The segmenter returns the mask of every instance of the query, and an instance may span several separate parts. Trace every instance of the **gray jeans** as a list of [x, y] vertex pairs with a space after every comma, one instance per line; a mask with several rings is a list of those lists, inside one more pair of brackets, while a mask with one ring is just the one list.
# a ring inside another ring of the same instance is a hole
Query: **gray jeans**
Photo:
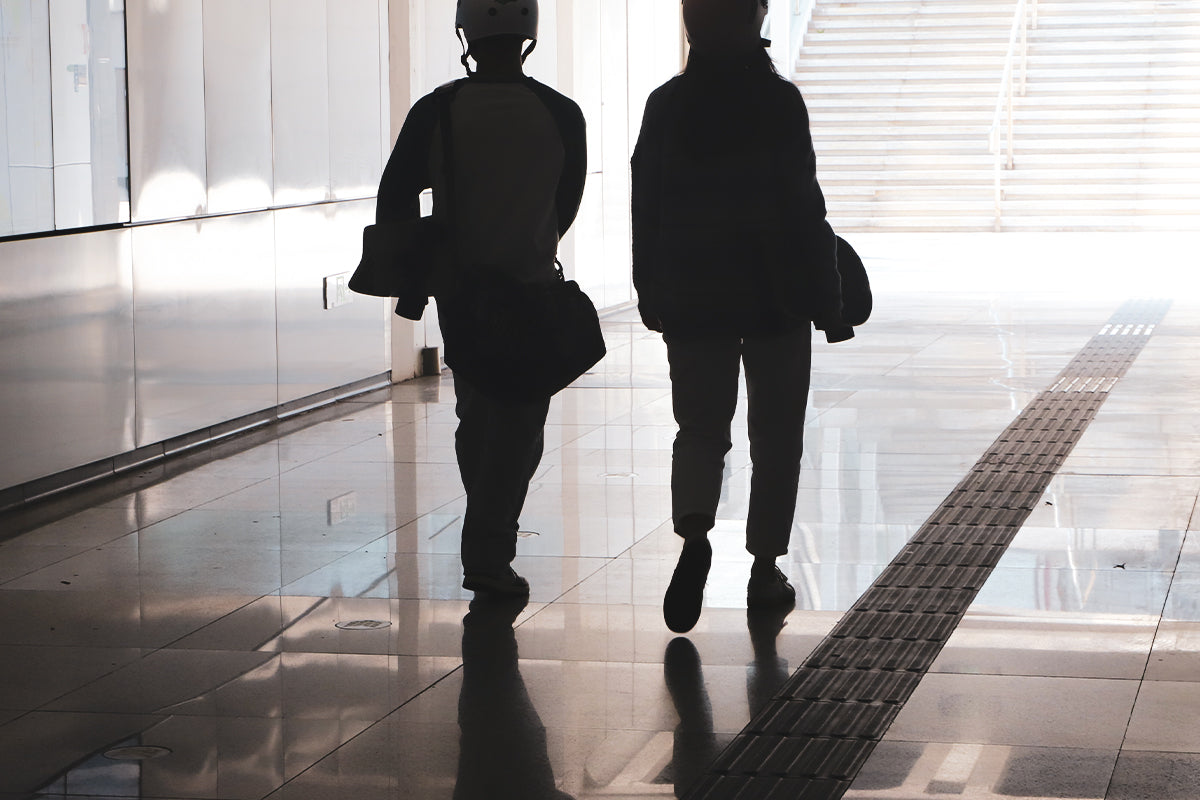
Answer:
[[755, 556], [778, 557], [787, 553], [795, 510], [803, 445], [803, 431], [811, 367], [811, 328], [807, 327], [781, 336], [745, 338], [730, 336], [687, 338], [665, 336], [670, 367], [674, 415], [679, 427], [673, 446], [672, 477], [673, 519], [678, 529], [679, 521], [694, 514], [714, 519], [720, 499], [725, 457], [731, 448], [731, 423], [737, 405], [740, 369], [744, 363], [748, 396], [748, 428], [753, 469], [746, 532], [746, 549]]
[[461, 476], [468, 498], [462, 533], [461, 556], [465, 573], [501, 573], [515, 558], [519, 516], [531, 481], [543, 454], [545, 425], [550, 399], [527, 404], [505, 405], [496, 403], [459, 376], [455, 376], [456, 410], [459, 422], [455, 437], [456, 452]]

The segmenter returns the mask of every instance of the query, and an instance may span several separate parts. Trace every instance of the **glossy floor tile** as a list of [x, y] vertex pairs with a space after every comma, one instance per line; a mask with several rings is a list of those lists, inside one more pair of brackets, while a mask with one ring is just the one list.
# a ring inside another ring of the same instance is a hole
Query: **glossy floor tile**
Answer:
[[[784, 619], [746, 613], [745, 523], [751, 470], [742, 396], [714, 533], [714, 562], [699, 624], [684, 638], [665, 628], [660, 605], [681, 545], [670, 524], [671, 443], [675, 433], [664, 345], [627, 309], [604, 319], [610, 357], [551, 403], [544, 456], [522, 517], [516, 567], [533, 585], [528, 605], [480, 604], [462, 587], [458, 551], [465, 501], [454, 458], [454, 389], [451, 375], [404, 383], [0, 519], [0, 799], [355, 800], [642, 798], [681, 796], [809, 656], [994, 441], [1127, 298], [1129, 287], [1071, 283], [1037, 262], [1063, 249], [1041, 238], [1018, 264], [997, 261], [989, 239], [877, 236], [856, 238], [876, 288], [876, 316], [847, 344], [816, 342], [801, 483], [789, 553], [778, 562], [797, 586], [797, 607]], [[1037, 798], [1196, 800], [1200, 783], [1200, 516], [1199, 298], [1177, 295], [1167, 317], [1107, 400], [845, 796], [862, 800]], [[120, 747], [152, 748], [141, 761], [121, 758]]]
[[1052, 798], [1097, 798], [1114, 797], [1106, 794], [1117, 757], [1116, 751], [1078, 749], [1065, 747], [1032, 747], [967, 743], [912, 743], [884, 741], [845, 797], [849, 800], [872, 800], [886, 797], [987, 799], [992, 798], [1022, 798], [1026, 800], [1048, 800]]

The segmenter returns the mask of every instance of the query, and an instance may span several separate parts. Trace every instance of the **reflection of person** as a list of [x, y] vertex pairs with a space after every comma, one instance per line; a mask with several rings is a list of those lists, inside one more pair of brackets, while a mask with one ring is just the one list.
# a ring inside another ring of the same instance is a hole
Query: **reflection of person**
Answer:
[[787, 552], [796, 501], [811, 358], [811, 324], [828, 331], [841, 328], [841, 294], [833, 231], [826, 221], [805, 105], [796, 87], [777, 74], [759, 36], [768, 0], [683, 0], [684, 21], [692, 47], [685, 71], [650, 95], [632, 162], [633, 271], [642, 319], [649, 328], [663, 332], [669, 359], [674, 410], [679, 429], [674, 443], [672, 476], [673, 524], [685, 542], [664, 601], [664, 617], [671, 630], [685, 633], [698, 621], [712, 552], [707, 536], [715, 522], [741, 367], [745, 367], [748, 396], [748, 424], [753, 468], [745, 546], [755, 556], [746, 594], [751, 609], [793, 603], [796, 592], [774, 560]]
[[783, 606], [761, 611], [747, 611], [747, 624], [754, 656], [753, 660], [747, 667], [747, 701], [751, 717], [755, 716], [772, 698], [789, 677], [789, 666], [787, 660], [779, 656], [777, 646], [778, 635], [786, 624], [786, 617], [792, 606]]
[[[523, 284], [556, 281], [555, 258], [559, 239], [572, 224], [581, 201], [586, 172], [586, 139], [582, 113], [574, 102], [524, 74], [522, 63], [537, 41], [538, 0], [459, 0], [457, 24], [467, 41], [464, 65], [473, 57], [478, 69], [449, 87], [451, 120], [454, 251], [458, 265], [483, 272], [494, 271]], [[456, 452], [468, 500], [462, 534], [463, 588], [499, 594], [527, 595], [529, 584], [512, 569], [520, 512], [541, 456], [549, 398], [527, 403], [499, 403], [456, 374], [457, 415]], [[419, 193], [433, 185], [436, 204], [446, 197], [438, 106], [442, 92], [422, 97], [410, 112], [385, 171], [378, 194], [377, 222], [411, 220], [419, 215]], [[453, 279], [435, 272], [432, 282], [444, 322], [454, 314]], [[423, 295], [402, 300], [397, 312], [418, 319], [426, 301]]]
[[[668, 644], [664, 657], [664, 679], [679, 720], [673, 739], [673, 759], [669, 771], [674, 787], [676, 797], [681, 797], [708, 772], [722, 749], [729, 744], [729, 738], [715, 734], [712, 707], [704, 681], [699, 653], [693, 643], [686, 637], [677, 637]], [[785, 625], [790, 606], [747, 612], [747, 623], [755, 658], [747, 667], [747, 704], [750, 718], [754, 717], [763, 709], [789, 677], [787, 661], [779, 656], [777, 650], [777, 636]]]
[[704, 682], [699, 655], [691, 640], [678, 636], [668, 644], [664, 657], [664, 678], [673, 703], [680, 720], [674, 732], [671, 771], [676, 797], [684, 797], [687, 790], [703, 776], [719, 754], [721, 746], [715, 735], [711, 703]]
[[517, 645], [512, 624], [525, 605], [524, 598], [510, 598], [492, 602], [473, 601], [463, 623], [463, 680], [459, 703], [460, 749], [458, 776], [453, 797], [458, 800], [571, 800], [571, 796], [557, 789], [548, 754], [545, 729], [531, 701], [519, 670]]

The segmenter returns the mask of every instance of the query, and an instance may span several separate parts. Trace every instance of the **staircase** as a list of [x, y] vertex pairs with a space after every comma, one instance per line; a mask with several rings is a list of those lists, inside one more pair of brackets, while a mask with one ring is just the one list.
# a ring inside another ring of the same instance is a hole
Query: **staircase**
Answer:
[[1036, 27], [1029, 31], [1027, 90], [1014, 101], [1014, 169], [1002, 171], [1003, 195], [998, 221], [994, 196], [994, 160], [988, 142], [1017, 0], [817, 0], [794, 76], [808, 104], [818, 159], [818, 176], [827, 199], [830, 220], [839, 231], [1200, 231], [1200, 3], [1195, 0], [1037, 0]]

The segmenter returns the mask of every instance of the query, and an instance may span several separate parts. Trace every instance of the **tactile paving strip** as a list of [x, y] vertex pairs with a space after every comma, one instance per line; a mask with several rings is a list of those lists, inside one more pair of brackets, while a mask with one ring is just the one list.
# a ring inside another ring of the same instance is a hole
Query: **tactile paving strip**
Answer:
[[931, 665], [1112, 388], [1136, 358], [1171, 304], [1164, 301], [1134, 301], [1124, 304], [1057, 377], [1000, 436], [827, 637], [713, 764], [708, 774], [685, 795], [690, 800], [836, 800], [841, 797]]

